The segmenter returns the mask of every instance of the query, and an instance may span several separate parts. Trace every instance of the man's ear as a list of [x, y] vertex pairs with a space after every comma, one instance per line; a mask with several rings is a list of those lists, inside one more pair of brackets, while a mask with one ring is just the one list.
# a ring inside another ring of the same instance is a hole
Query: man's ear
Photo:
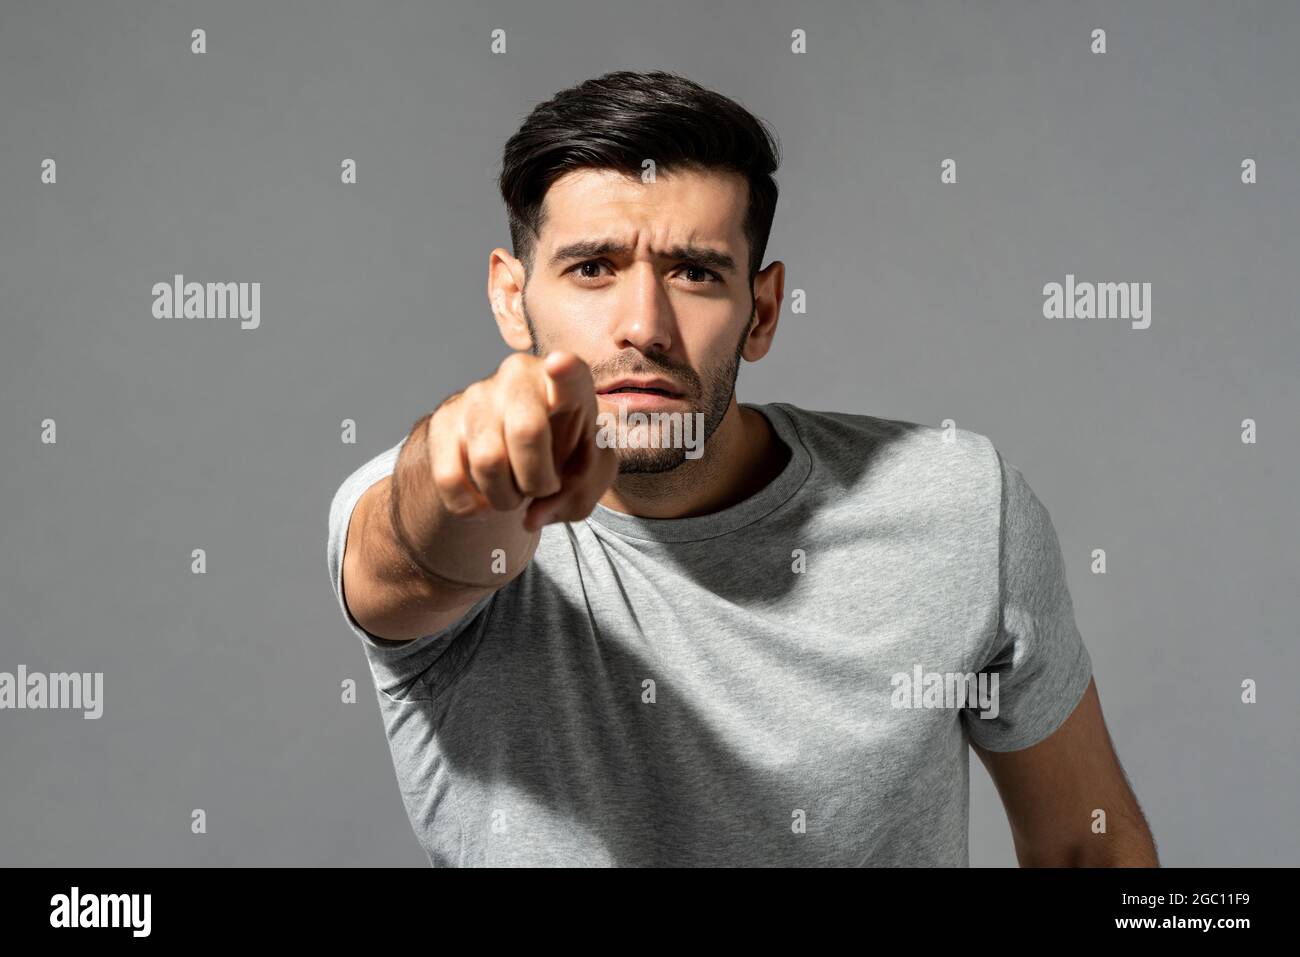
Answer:
[[489, 260], [489, 272], [487, 293], [501, 336], [510, 348], [516, 351], [529, 351], [532, 347], [532, 342], [523, 313], [522, 302], [523, 291], [526, 280], [523, 264], [503, 248], [499, 247], [492, 250]]
[[747, 361], [754, 362], [764, 357], [771, 347], [778, 321], [780, 308], [784, 295], [784, 263], [778, 260], [771, 263], [756, 275], [754, 283], [754, 314], [742, 351], [742, 357]]

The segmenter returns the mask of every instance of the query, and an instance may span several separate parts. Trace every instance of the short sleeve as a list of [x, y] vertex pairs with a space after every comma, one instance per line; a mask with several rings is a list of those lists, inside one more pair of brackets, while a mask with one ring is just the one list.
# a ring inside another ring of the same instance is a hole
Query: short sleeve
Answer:
[[963, 710], [971, 740], [988, 751], [1011, 751], [1025, 749], [1049, 737], [1070, 716], [1089, 685], [1093, 666], [1076, 624], [1060, 545], [1048, 512], [1019, 471], [997, 454], [1002, 476], [999, 563], [999, 593], [1000, 611], [998, 633], [981, 671], [998, 677], [996, 707]]
[[[342, 567], [351, 517], [357, 503], [367, 489], [393, 472], [401, 449], [405, 442], [405, 436], [400, 442], [371, 459], [346, 478], [331, 500], [328, 518], [327, 565], [336, 599], [344, 620], [363, 645], [378, 690], [392, 698], [409, 699], [433, 697], [445, 690], [459, 673], [476, 643], [475, 639], [481, 631], [481, 614], [491, 603], [494, 593], [479, 600], [456, 622], [441, 631], [406, 641], [389, 640], [372, 634], [360, 626], [347, 607], [343, 588]], [[469, 640], [457, 641], [464, 634]]]

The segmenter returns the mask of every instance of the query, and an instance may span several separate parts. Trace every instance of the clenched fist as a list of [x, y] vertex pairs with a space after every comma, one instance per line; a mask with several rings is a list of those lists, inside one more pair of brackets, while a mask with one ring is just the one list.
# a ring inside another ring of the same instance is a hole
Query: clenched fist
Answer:
[[617, 454], [597, 444], [597, 402], [593, 379], [586, 364], [571, 353], [555, 352], [539, 358], [520, 352], [508, 356], [491, 377], [474, 383], [442, 404], [429, 420], [428, 449], [435, 490], [448, 512], [462, 518], [515, 510], [531, 499], [523, 518], [523, 527], [531, 533], [554, 521], [579, 521], [585, 518], [618, 474]]

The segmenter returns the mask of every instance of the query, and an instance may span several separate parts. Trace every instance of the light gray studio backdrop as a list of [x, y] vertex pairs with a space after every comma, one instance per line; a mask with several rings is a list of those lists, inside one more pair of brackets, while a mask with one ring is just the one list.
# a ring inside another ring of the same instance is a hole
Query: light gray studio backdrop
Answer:
[[[1298, 865], [1297, 654], [1300, 163], [1300, 5], [1290, 2], [823, 3], [4, 2], [0, 7], [0, 451], [0, 670], [104, 672], [104, 713], [0, 710], [0, 864], [14, 865], [428, 865], [405, 819], [363, 653], [341, 619], [325, 571], [326, 509], [338, 483], [449, 392], [491, 372], [504, 353], [484, 297], [488, 251], [509, 241], [495, 182], [502, 144], [537, 101], [612, 69], [672, 69], [735, 98], [772, 124], [782, 141], [781, 197], [767, 258], [787, 262], [787, 291], [806, 290], [807, 313], [783, 312], [774, 352], [740, 372], [739, 397], [957, 426], [985, 433], [1020, 467], [1053, 516], [1110, 728], [1167, 865]], [[261, 324], [153, 318], [151, 287], [179, 273], [196, 282], [261, 282]], [[1150, 329], [1117, 319], [1046, 320], [1043, 286], [1078, 281], [1152, 283]], [[1014, 865], [1009, 829], [992, 783], [972, 754], [971, 863]], [[341, 703], [341, 681], [357, 681], [358, 702]], [[206, 550], [207, 574], [191, 573], [193, 549]], [[359, 424], [356, 444], [340, 441], [342, 420]], [[193, 29], [206, 30], [207, 53], [191, 53]], [[1106, 53], [1091, 53], [1093, 29], [1106, 29]], [[207, 833], [191, 833], [193, 809], [206, 811]], [[1258, 183], [1241, 183], [1246, 158], [1257, 161]], [[1242, 703], [1244, 680], [1258, 682], [1258, 703]], [[957, 182], [940, 183], [943, 160], [956, 161]], [[339, 181], [347, 158], [357, 161], [357, 183]], [[1091, 571], [1093, 549], [1106, 550], [1106, 574]], [[506, 53], [490, 52], [494, 29], [506, 31]], [[1242, 443], [1245, 418], [1257, 421], [1257, 442]], [[41, 182], [45, 159], [56, 160], [57, 182]], [[807, 31], [807, 53], [790, 51], [797, 29]], [[44, 420], [56, 421], [56, 444], [41, 441]]]

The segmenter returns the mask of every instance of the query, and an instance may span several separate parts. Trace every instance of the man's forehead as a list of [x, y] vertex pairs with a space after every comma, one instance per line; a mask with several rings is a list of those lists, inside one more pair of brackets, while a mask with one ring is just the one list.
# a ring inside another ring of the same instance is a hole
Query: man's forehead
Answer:
[[577, 242], [597, 239], [625, 242], [637, 231], [652, 227], [659, 237], [658, 245], [674, 246], [694, 242], [729, 248], [738, 254], [744, 240], [743, 223], [748, 201], [748, 182], [741, 174], [728, 171], [675, 171], [658, 174], [654, 183], [643, 183], [639, 177], [601, 169], [583, 169], [569, 172], [554, 182], [545, 195], [541, 243], [549, 250]]

